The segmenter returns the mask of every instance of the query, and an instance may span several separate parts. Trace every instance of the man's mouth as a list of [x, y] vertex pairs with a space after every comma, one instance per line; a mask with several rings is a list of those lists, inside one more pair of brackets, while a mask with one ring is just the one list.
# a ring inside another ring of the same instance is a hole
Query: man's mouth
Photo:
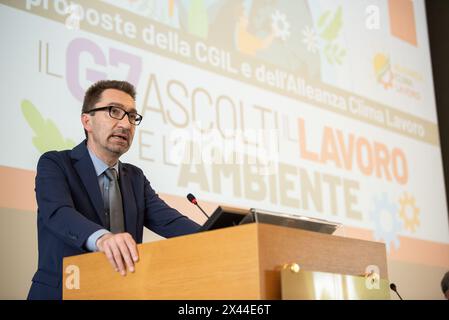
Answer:
[[116, 138], [120, 141], [128, 142], [128, 138], [127, 135], [121, 134], [115, 134], [111, 135], [112, 138]]

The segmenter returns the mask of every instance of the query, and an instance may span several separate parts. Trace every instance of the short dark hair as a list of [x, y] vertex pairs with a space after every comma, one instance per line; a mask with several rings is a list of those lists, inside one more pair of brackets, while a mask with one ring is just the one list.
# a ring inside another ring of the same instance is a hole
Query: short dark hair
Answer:
[[95, 104], [99, 101], [103, 92], [108, 89], [114, 89], [122, 91], [128, 94], [135, 100], [136, 92], [134, 86], [128, 82], [124, 81], [110, 80], [100, 80], [89, 87], [85, 94], [82, 109], [82, 113], [85, 113], [92, 109]]
[[[108, 89], [114, 89], [119, 90], [128, 94], [135, 100], [136, 94], [135, 87], [130, 83], [126, 81], [110, 80], [100, 80], [89, 87], [85, 94], [82, 109], [82, 113], [88, 113], [100, 99], [103, 92]], [[88, 131], [84, 130], [86, 137], [87, 139], [87, 132]]]
[[447, 272], [446, 272], [441, 281], [441, 288], [443, 292], [444, 295], [448, 289], [449, 291], [449, 271]]

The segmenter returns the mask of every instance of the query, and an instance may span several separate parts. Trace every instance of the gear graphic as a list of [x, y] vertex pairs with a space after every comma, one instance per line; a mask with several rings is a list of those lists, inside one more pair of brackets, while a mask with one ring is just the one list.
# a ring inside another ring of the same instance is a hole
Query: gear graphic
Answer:
[[398, 210], [396, 204], [390, 201], [388, 197], [387, 193], [383, 193], [380, 197], [374, 199], [374, 209], [370, 213], [370, 218], [374, 221], [375, 225], [374, 235], [376, 240], [380, 240], [385, 242], [386, 246], [387, 252], [390, 252], [391, 244], [392, 242], [396, 249], [398, 249], [400, 244], [399, 237], [398, 239], [397, 234], [401, 229], [401, 222], [398, 218]]
[[[404, 195], [399, 199], [400, 207], [399, 213], [401, 218], [404, 223], [404, 227], [412, 232], [415, 232], [417, 227], [420, 225], [419, 215], [421, 210], [416, 206], [416, 202], [414, 197], [405, 192], [404, 191]], [[407, 214], [411, 212], [411, 215]]]
[[285, 41], [289, 38], [290, 34], [290, 24], [287, 20], [286, 15], [277, 10], [271, 17], [272, 19], [272, 28], [274, 32], [276, 37], [280, 38], [284, 41]]

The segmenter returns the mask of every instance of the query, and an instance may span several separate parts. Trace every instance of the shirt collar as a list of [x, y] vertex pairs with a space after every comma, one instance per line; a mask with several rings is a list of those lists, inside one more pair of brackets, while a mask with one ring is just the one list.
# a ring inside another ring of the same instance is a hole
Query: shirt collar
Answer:
[[[97, 176], [99, 176], [105, 172], [109, 167], [109, 166], [100, 159], [87, 147], [87, 149], [92, 160]], [[117, 160], [117, 163], [113, 166], [111, 167], [114, 168], [119, 174], [119, 163]]]

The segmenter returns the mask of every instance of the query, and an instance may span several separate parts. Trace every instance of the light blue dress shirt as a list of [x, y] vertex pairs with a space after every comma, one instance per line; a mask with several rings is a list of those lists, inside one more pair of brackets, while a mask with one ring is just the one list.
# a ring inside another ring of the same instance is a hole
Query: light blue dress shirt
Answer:
[[[101, 160], [88, 148], [87, 148], [95, 169], [97, 175], [99, 187], [104, 200], [104, 195], [105, 191], [104, 189], [106, 176], [104, 172], [110, 167]], [[110, 233], [111, 232], [105, 229], [100, 229], [89, 236], [86, 242], [86, 248], [90, 251], [98, 251], [98, 248], [96, 244], [97, 240], [106, 233]], [[119, 167], [118, 162], [112, 167], [119, 173]]]

